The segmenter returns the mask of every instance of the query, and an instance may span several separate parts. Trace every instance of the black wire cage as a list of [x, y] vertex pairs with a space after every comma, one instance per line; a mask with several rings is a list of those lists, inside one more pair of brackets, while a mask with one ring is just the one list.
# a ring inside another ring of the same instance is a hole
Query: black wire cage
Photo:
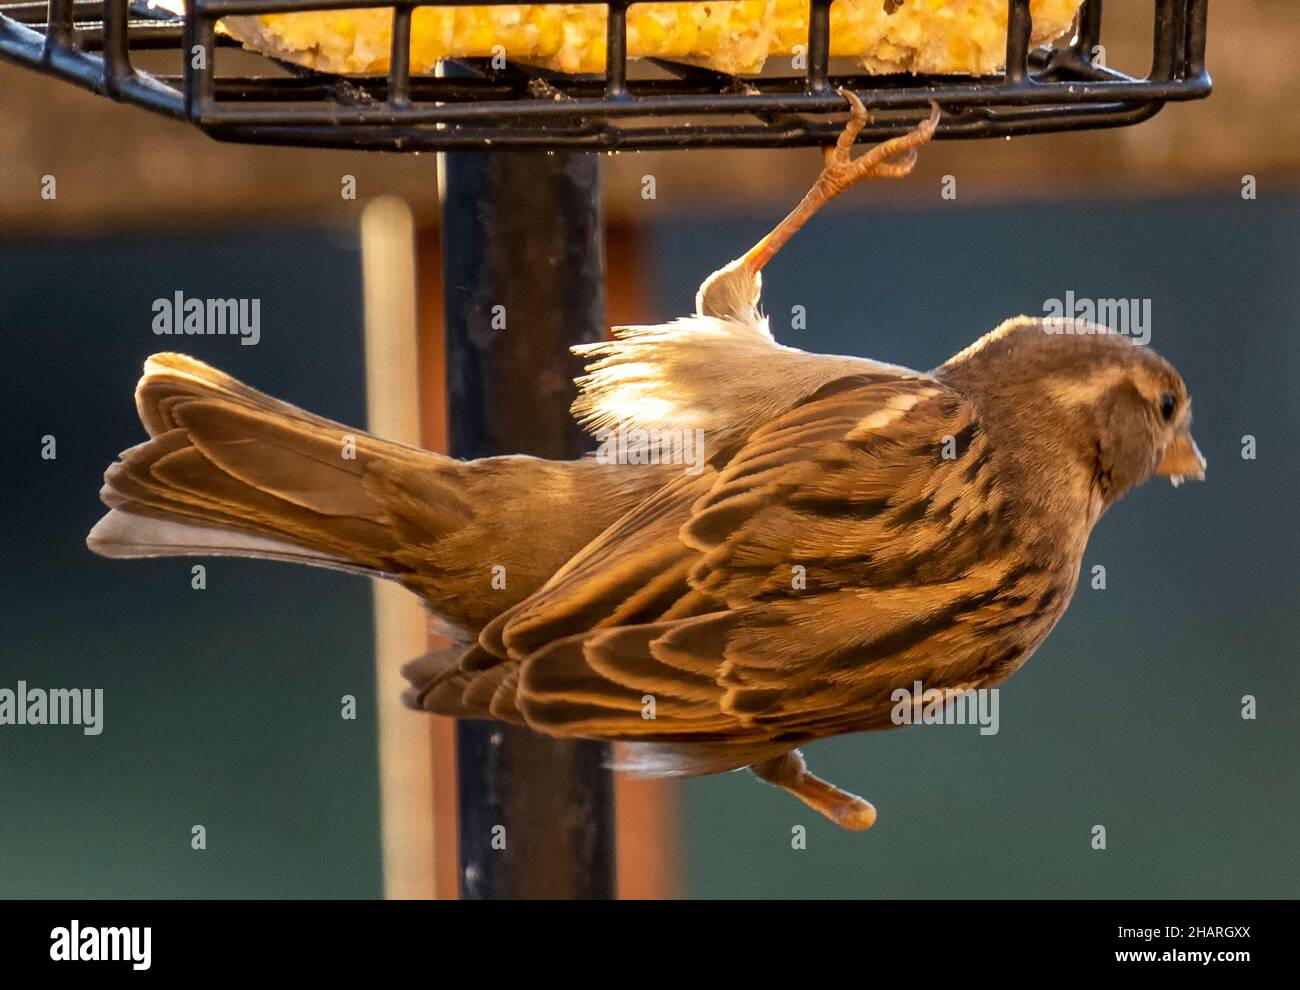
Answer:
[[[1106, 66], [1093, 56], [1101, 42], [1102, 1], [1085, 0], [1066, 41], [1050, 47], [1031, 47], [1030, 0], [1008, 0], [1005, 70], [994, 77], [871, 75], [854, 66], [841, 73], [830, 55], [830, 0], [808, 0], [808, 43], [802, 71], [739, 76], [665, 59], [628, 60], [626, 0], [607, 4], [606, 68], [603, 74], [568, 75], [513, 60], [495, 68], [488, 59], [458, 59], [455, 71], [426, 76], [410, 72], [411, 17], [417, 7], [468, 6], [465, 0], [186, 0], [183, 19], [134, 0], [62, 0], [10, 3], [0, 1], [0, 56], [119, 100], [191, 122], [215, 138], [240, 142], [403, 151], [496, 148], [592, 150], [722, 147], [789, 147], [827, 144], [839, 132], [845, 105], [836, 88], [854, 89], [874, 113], [860, 140], [875, 141], [900, 133], [922, 120], [931, 99], [945, 108], [939, 138], [980, 138], [1129, 125], [1150, 118], [1167, 102], [1204, 98], [1212, 87], [1204, 62], [1208, 0], [1155, 0], [1151, 67], [1145, 76], [1129, 75]], [[261, 57], [258, 72], [223, 72], [234, 41], [217, 30], [223, 16], [391, 8], [392, 44], [387, 75], [354, 77], [325, 74]], [[151, 73], [136, 67], [137, 55], [169, 51], [179, 59], [179, 74]], [[505, 0], [473, 0], [473, 5], [498, 5]], [[200, 48], [208, 58], [187, 57]]]

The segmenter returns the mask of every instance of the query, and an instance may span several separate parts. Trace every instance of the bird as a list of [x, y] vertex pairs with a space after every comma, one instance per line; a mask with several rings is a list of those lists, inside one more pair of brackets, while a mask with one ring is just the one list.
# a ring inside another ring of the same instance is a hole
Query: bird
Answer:
[[[747, 768], [847, 830], [866, 830], [877, 820], [872, 803], [811, 773], [800, 748], [825, 737], [897, 727], [895, 691], [915, 684], [946, 693], [995, 687], [1025, 663], [1068, 608], [1092, 527], [1127, 491], [1155, 477], [1203, 479], [1206, 463], [1191, 435], [1192, 401], [1180, 374], [1154, 351], [1104, 327], [1063, 319], [1013, 317], [927, 373], [865, 358], [815, 354], [776, 343], [761, 309], [761, 269], [825, 203], [864, 178], [906, 176], [941, 120], [937, 104], [920, 124], [853, 159], [851, 151], [869, 115], [855, 94], [842, 90], [850, 115], [807, 196], [767, 237], [701, 283], [693, 315], [662, 325], [616, 328], [611, 339], [574, 348], [587, 362], [572, 413], [594, 436], [620, 429], [633, 438], [630, 456], [556, 461], [520, 455], [461, 460], [372, 436], [274, 399], [190, 357], [167, 352], [148, 358], [134, 398], [148, 441], [123, 451], [107, 471], [101, 497], [109, 510], [86, 537], [90, 550], [111, 558], [228, 555], [292, 562], [393, 579], [417, 595], [454, 634], [450, 645], [407, 663], [405, 703], [416, 710], [523, 725], [548, 735], [614, 742], [613, 768], [650, 777], [694, 776]], [[703, 436], [705, 455], [688, 470], [645, 449], [650, 437]]]

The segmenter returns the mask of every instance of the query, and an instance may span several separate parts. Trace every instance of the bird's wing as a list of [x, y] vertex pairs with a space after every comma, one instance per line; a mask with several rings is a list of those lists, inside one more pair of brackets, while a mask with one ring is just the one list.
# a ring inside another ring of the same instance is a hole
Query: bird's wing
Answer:
[[742, 319], [698, 315], [662, 325], [614, 328], [615, 339], [576, 347], [573, 352], [588, 360], [587, 374], [577, 381], [581, 391], [573, 406], [573, 414], [588, 431], [598, 435], [603, 431], [688, 432], [702, 431], [711, 455], [728, 451], [751, 432], [807, 398], [828, 382], [853, 375], [867, 374], [890, 377], [909, 377], [917, 374], [907, 369], [859, 358], [815, 354], [777, 344], [770, 334], [766, 319], [755, 313]]
[[478, 661], [496, 680], [493, 713], [507, 712], [546, 732], [628, 739], [730, 741], [808, 738], [888, 718], [890, 689], [921, 680], [927, 688], [964, 685], [975, 671], [995, 670], [1025, 651], [1017, 632], [1051, 577], [989, 548], [1014, 537], [994, 476], [991, 448], [969, 403], [928, 376], [864, 375], [833, 382], [783, 415], [752, 432], [729, 462], [671, 483], [600, 536], [532, 596], [486, 629], [479, 642], [487, 653], [506, 659], [507, 673]]

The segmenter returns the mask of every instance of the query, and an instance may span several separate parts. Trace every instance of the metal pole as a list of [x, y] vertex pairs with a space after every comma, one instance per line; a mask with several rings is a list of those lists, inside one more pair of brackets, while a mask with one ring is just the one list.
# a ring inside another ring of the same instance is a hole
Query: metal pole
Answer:
[[[599, 339], [605, 330], [599, 158], [595, 155], [518, 152], [458, 152], [441, 154], [443, 271], [451, 452], [457, 458], [522, 453], [558, 458], [579, 456], [584, 442], [568, 414], [578, 362], [567, 352], [570, 344]], [[615, 888], [612, 777], [602, 766], [606, 747], [594, 743], [556, 740], [512, 726], [465, 720], [458, 725], [461, 891], [464, 898], [610, 898]]]

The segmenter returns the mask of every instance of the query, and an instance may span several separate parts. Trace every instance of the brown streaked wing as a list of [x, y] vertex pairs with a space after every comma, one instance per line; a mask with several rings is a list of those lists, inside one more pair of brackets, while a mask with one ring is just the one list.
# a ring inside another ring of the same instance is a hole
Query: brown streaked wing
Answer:
[[[715, 474], [671, 484], [650, 504], [617, 523], [503, 623], [502, 640], [523, 663], [518, 683], [518, 708], [533, 727], [556, 733], [632, 739], [776, 738], [854, 717], [850, 709], [873, 705], [883, 687], [916, 677], [932, 682], [963, 682], [980, 660], [962, 649], [962, 627], [978, 609], [998, 603], [1010, 575], [972, 553], [959, 528], [975, 517], [965, 468], [985, 453], [975, 414], [960, 397], [930, 378], [836, 382], [759, 430]], [[657, 588], [630, 613], [625, 602], [641, 588]], [[944, 440], [960, 438], [954, 459], [943, 458]], [[793, 587], [794, 566], [804, 566], [807, 586]], [[655, 718], [643, 717], [644, 697], [655, 698]], [[996, 510], [996, 492], [975, 486]], [[676, 608], [687, 597], [695, 602], [689, 611]]]

